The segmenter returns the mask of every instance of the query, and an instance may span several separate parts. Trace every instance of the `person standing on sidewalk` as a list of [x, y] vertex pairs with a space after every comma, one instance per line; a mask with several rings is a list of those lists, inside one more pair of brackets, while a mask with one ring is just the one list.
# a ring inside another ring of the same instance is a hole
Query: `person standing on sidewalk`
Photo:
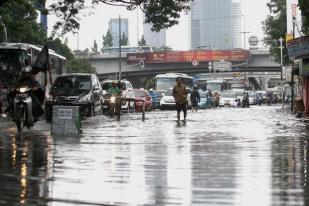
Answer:
[[186, 122], [187, 110], [187, 97], [188, 93], [187, 92], [186, 87], [183, 83], [182, 85], [182, 81], [181, 77], [177, 77], [179, 78], [176, 78], [176, 84], [173, 88], [173, 96], [175, 99], [177, 113], [177, 117], [178, 123], [180, 120], [180, 114], [182, 110], [183, 112], [184, 118], [184, 122]]

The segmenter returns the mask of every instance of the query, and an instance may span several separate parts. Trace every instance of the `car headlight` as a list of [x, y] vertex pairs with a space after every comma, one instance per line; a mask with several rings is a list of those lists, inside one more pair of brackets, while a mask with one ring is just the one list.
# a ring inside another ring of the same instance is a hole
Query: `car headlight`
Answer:
[[83, 102], [92, 100], [91, 99], [91, 94], [87, 94], [83, 96], [77, 101], [79, 102]]
[[110, 103], [112, 103], [112, 104], [116, 102], [116, 98], [117, 97], [114, 96], [110, 97]]
[[27, 87], [20, 87], [22, 88], [18, 88], [18, 89], [20, 93], [24, 93], [29, 90]]

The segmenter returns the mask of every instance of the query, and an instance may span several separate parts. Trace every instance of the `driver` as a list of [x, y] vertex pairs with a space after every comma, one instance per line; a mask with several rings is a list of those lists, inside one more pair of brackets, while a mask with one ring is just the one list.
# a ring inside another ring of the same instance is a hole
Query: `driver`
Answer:
[[30, 95], [32, 99], [33, 105], [32, 103], [32, 108], [35, 119], [43, 114], [42, 104], [44, 100], [45, 96], [45, 90], [35, 78], [35, 77], [32, 73], [32, 68], [29, 64], [28, 61], [25, 61], [25, 65], [22, 69], [21, 77], [18, 79], [14, 87], [8, 95], [9, 104], [6, 110], [6, 112], [12, 112], [14, 98], [16, 94], [15, 88], [18, 88], [22, 86], [27, 86], [32, 89], [31, 90]]

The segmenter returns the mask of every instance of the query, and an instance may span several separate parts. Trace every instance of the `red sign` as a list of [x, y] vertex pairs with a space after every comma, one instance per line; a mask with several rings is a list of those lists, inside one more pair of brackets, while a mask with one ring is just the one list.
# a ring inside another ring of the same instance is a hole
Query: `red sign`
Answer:
[[164, 52], [159, 52], [137, 53], [127, 53], [127, 63], [130, 64], [138, 63], [140, 60], [144, 60], [145, 63], [174, 63], [178, 62], [182, 63], [189, 62], [200, 62], [219, 61], [223, 60], [228, 62], [239, 61], [246, 61], [249, 56], [249, 51], [245, 50], [218, 50], [212, 51], [186, 51]]

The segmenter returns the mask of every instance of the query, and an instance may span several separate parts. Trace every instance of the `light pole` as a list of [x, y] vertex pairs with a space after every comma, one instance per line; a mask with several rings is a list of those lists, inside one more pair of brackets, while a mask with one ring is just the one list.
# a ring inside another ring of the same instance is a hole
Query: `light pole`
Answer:
[[0, 21], [2, 28], [3, 26], [4, 32], [4, 43], [7, 43], [7, 32], [6, 27], [4, 23], [1, 14], [0, 17]]
[[119, 14], [119, 74], [118, 79], [120, 82], [121, 78], [121, 18]]
[[281, 76], [280, 74], [281, 83], [282, 93], [281, 91], [282, 101], [282, 109], [284, 106], [283, 91], [283, 39], [281, 36], [279, 40], [280, 44], [280, 68], [281, 66], [280, 71]]

